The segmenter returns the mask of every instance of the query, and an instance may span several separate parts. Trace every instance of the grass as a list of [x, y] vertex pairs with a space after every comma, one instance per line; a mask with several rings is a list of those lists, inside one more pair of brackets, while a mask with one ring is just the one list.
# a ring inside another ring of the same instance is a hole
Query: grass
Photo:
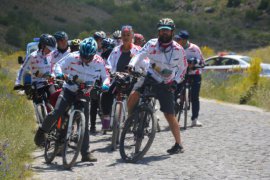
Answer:
[[35, 147], [33, 141], [33, 132], [35, 128], [34, 112], [30, 102], [26, 100], [25, 96], [20, 96], [15, 93], [12, 89], [13, 89], [16, 71], [19, 67], [16, 60], [17, 56], [24, 54], [20, 52], [9, 56], [8, 55], [0, 54], [0, 121], [0, 179], [7, 180], [12, 179], [26, 179], [31, 173], [30, 169], [26, 164], [32, 161], [31, 154]]
[[254, 57], [261, 58], [263, 62], [268, 63], [270, 63], [270, 46], [266, 46], [266, 47], [255, 49], [252, 50], [247, 52], [246, 52], [241, 53], [252, 57]]
[[225, 101], [239, 104], [246, 104], [255, 106], [260, 107], [266, 110], [270, 111], [270, 99], [267, 97], [270, 97], [270, 78], [261, 78], [259, 75], [261, 69], [259, 63], [260, 65], [261, 59], [259, 58], [253, 58], [251, 66], [244, 74], [233, 74], [229, 75], [228, 73], [218, 72], [208, 72], [203, 74], [203, 78], [201, 90], [201, 96], [203, 97]]

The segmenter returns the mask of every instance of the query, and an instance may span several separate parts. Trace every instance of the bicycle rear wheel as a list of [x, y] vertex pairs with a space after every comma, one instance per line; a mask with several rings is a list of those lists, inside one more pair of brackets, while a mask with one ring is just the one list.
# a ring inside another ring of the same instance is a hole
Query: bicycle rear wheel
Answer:
[[55, 126], [48, 135], [48, 136], [45, 142], [45, 153], [44, 151], [45, 162], [49, 164], [53, 161], [56, 155], [58, 150], [57, 135], [57, 130]]
[[121, 129], [120, 125], [123, 120], [122, 113], [122, 108], [123, 108], [121, 103], [117, 103], [115, 104], [114, 113], [113, 121], [112, 132], [112, 141], [111, 139], [112, 145], [111, 149], [112, 151], [116, 150], [117, 146], [119, 143], [120, 136], [121, 130]]
[[67, 133], [65, 139], [64, 147], [63, 152], [63, 165], [65, 169], [70, 169], [74, 164], [75, 163], [81, 149], [82, 144], [85, 131], [85, 118], [84, 114], [80, 111], [75, 110], [75, 111], [72, 112], [70, 116], [67, 128]]
[[157, 126], [157, 122], [153, 115], [152, 111], [147, 108], [143, 108], [136, 112], [126, 120], [123, 130], [121, 134], [120, 143], [120, 154], [122, 158], [125, 162], [134, 163], [141, 159], [146, 153], [149, 149], [154, 139], [156, 131]]

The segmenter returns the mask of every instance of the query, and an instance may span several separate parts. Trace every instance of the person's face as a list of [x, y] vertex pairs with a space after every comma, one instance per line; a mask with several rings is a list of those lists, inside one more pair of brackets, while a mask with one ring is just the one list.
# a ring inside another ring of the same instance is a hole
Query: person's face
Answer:
[[68, 40], [62, 39], [63, 40], [58, 40], [57, 43], [57, 47], [60, 49], [66, 49], [68, 46]]
[[92, 55], [90, 56], [86, 58], [87, 57], [82, 57], [81, 55], [81, 58], [82, 62], [86, 64], [90, 63], [93, 59], [94, 57], [94, 55]]
[[182, 46], [186, 46], [187, 42], [187, 39], [179, 39], [177, 42]]
[[43, 50], [43, 53], [46, 55], [50, 53], [52, 51], [47, 47], [46, 46]]
[[165, 43], [169, 43], [172, 39], [173, 33], [173, 31], [168, 29], [162, 29], [158, 31], [158, 36], [161, 41], [161, 42]]
[[125, 45], [130, 44], [132, 43], [133, 36], [133, 32], [131, 31], [122, 31], [121, 35], [122, 41], [124, 45], [127, 44]]
[[96, 40], [98, 47], [98, 49], [101, 49], [102, 47], [102, 40], [103, 39], [99, 38]]

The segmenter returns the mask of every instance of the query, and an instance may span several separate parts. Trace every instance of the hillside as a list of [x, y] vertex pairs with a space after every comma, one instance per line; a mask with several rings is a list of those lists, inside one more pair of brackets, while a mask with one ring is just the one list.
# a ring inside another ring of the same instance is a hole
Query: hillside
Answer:
[[[72, 0], [42, 0], [38, 1], [32, 0], [1, 0], [0, 7], [0, 32], [2, 35], [0, 38], [0, 48], [6, 51], [19, 48], [23, 48], [28, 41], [44, 32], [53, 33], [58, 30], [62, 30], [66, 31], [70, 34], [71, 38], [91, 35], [92, 31], [101, 29], [107, 32], [111, 32], [120, 28], [122, 24], [130, 24], [134, 26], [135, 30], [142, 33], [148, 38], [154, 37], [156, 33], [155, 25], [160, 17], [171, 17], [175, 20], [177, 27], [177, 31], [181, 29], [186, 29], [191, 32], [192, 40], [200, 45], [206, 45], [218, 50], [226, 50], [241, 51], [268, 45], [270, 44], [270, 4], [269, 0], [197, 0], [154, 0], [80, 0], [76, 1]], [[228, 1], [233, 2], [228, 5]]]

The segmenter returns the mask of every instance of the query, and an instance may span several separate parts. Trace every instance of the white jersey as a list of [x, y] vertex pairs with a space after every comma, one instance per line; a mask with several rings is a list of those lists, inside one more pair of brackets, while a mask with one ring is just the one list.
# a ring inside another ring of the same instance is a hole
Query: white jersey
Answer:
[[[108, 66], [110, 69], [111, 73], [115, 73], [117, 69], [117, 64], [120, 57], [122, 53], [121, 47], [123, 46], [121, 45], [119, 45], [114, 48], [111, 53], [107, 60]], [[142, 58], [138, 64], [138, 68], [143, 69], [143, 70], [147, 69], [149, 64], [149, 60], [146, 58]], [[131, 44], [131, 50], [130, 48], [131, 56], [132, 57], [134, 56], [140, 51], [141, 47], [134, 44]]]
[[[188, 46], [185, 50], [184, 48], [186, 55], [187, 59], [195, 58], [200, 61], [201, 64], [204, 64], [204, 59], [201, 52], [200, 48], [196, 45], [192, 43], [189, 43], [189, 48]], [[189, 71], [189, 75], [198, 75], [202, 73], [202, 69], [200, 68], [195, 70]]]
[[22, 78], [26, 71], [30, 71], [31, 75], [32, 83], [35, 82], [42, 82], [46, 81], [46, 78], [41, 77], [45, 75], [50, 75], [51, 71], [51, 66], [50, 57], [49, 59], [50, 54], [46, 55], [43, 55], [41, 51], [38, 50], [33, 52], [28, 56], [26, 58], [17, 75], [16, 81], [15, 85], [21, 84], [21, 82]]
[[186, 72], [187, 66], [187, 62], [185, 52], [183, 48], [179, 44], [174, 41], [172, 43], [169, 47], [166, 48], [166, 52], [162, 51], [158, 41], [158, 39], [150, 39], [144, 46], [138, 53], [138, 54], [131, 59], [131, 61], [129, 65], [134, 67], [138, 66], [141, 62], [141, 59], [148, 57], [150, 61], [150, 64], [148, 69], [148, 73], [157, 81], [161, 83], [161, 82], [168, 83], [172, 81], [177, 81], [175, 82], [180, 83], [183, 79]]
[[[55, 75], [57, 76], [66, 74], [67, 75], [71, 78], [71, 77], [78, 76], [78, 77], [77, 81], [80, 83], [84, 83], [92, 85], [99, 79], [101, 78], [103, 83], [104, 84], [108, 86], [109, 86], [110, 82], [109, 75], [105, 68], [105, 64], [103, 60], [99, 55], [95, 55], [93, 60], [88, 64], [84, 64], [81, 59], [80, 56], [79, 51], [68, 54], [70, 55], [65, 56], [62, 60], [55, 64]], [[74, 92], [76, 92], [78, 89], [77, 85], [70, 85], [66, 83], [62, 86]]]
[[51, 60], [50, 58], [51, 64], [51, 71], [53, 74], [54, 70], [54, 67], [57, 62], [59, 62], [59, 61], [70, 53], [70, 49], [68, 47], [68, 50], [63, 53], [61, 52], [57, 49], [50, 53], [50, 56]]

